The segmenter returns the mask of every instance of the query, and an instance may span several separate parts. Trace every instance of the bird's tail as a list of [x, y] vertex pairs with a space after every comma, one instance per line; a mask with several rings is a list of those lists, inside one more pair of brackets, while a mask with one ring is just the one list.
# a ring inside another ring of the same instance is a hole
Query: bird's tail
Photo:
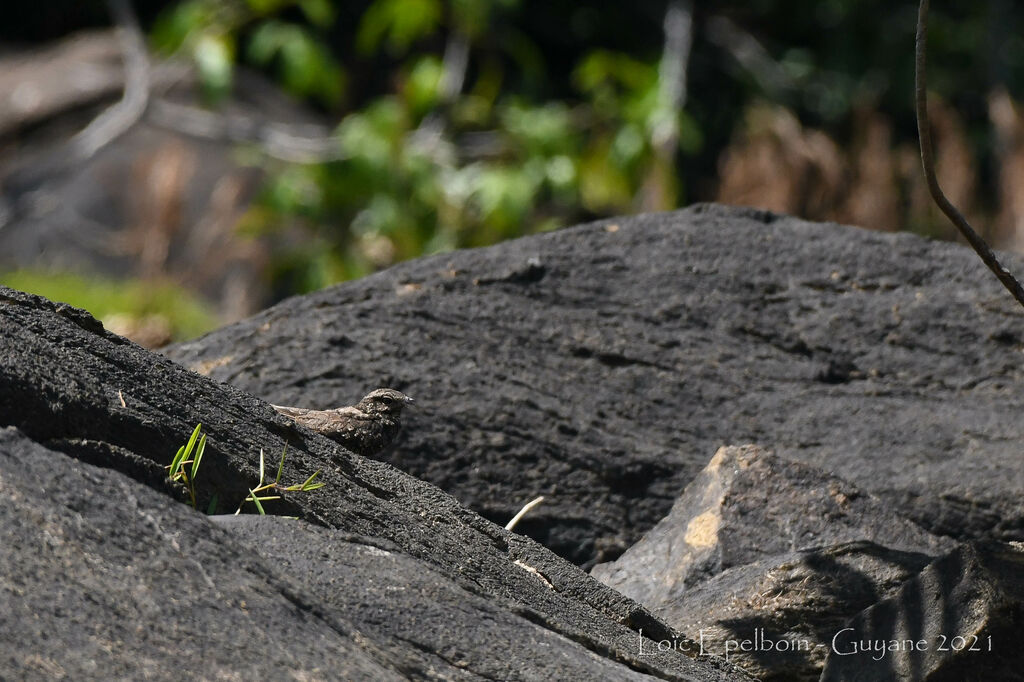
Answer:
[[310, 410], [303, 408], [276, 405], [270, 404], [274, 409], [280, 413], [290, 417], [296, 417], [301, 416]]

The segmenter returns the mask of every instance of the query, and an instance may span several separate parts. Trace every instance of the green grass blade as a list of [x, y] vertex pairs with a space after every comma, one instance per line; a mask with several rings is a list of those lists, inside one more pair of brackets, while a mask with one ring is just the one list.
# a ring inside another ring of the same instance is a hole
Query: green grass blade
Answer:
[[313, 481], [322, 471], [318, 470], [311, 475], [301, 486], [301, 490], [310, 490], [309, 486]]
[[318, 483], [306, 484], [294, 484], [283, 489], [290, 492], [306, 492], [320, 488], [325, 486], [326, 484], [322, 482], [316, 482]]
[[200, 440], [197, 451], [192, 464], [191, 473], [191, 479], [194, 481], [196, 477], [205, 448], [207, 437], [205, 433]]
[[283, 468], [287, 450], [287, 444], [285, 444], [282, 453], [278, 468], [277, 473], [275, 480], [275, 484], [279, 483], [283, 472]]
[[186, 457], [190, 456], [192, 452], [199, 435], [201, 428], [201, 422], [195, 428], [190, 437], [185, 450], [186, 454]]
[[258, 497], [254, 491], [250, 490], [250, 498], [254, 503], [260, 515], [265, 515], [265, 512], [261, 503]]
[[181, 446], [178, 450], [169, 467], [169, 477], [172, 480], [177, 480], [181, 463], [185, 455], [185, 446]]
[[218, 499], [218, 495], [215, 493], [211, 498], [207, 508], [206, 515], [213, 515], [216, 510]]

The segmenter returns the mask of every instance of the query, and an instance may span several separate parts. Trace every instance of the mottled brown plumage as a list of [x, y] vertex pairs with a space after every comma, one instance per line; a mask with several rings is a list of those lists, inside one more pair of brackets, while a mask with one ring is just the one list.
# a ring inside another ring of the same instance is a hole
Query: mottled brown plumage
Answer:
[[327, 410], [320, 410], [272, 405], [274, 409], [304, 426], [332, 438], [357, 454], [367, 456], [376, 454], [390, 444], [400, 429], [400, 417], [403, 407], [414, 402], [412, 398], [394, 389], [380, 388], [368, 394], [354, 406], [343, 407]]

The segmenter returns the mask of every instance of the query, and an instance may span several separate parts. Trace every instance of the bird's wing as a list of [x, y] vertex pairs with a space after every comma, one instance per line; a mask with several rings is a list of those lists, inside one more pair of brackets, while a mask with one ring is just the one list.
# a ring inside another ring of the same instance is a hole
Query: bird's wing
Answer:
[[369, 415], [355, 407], [351, 406], [347, 406], [345, 407], [341, 407], [331, 411], [339, 416], [348, 417], [359, 419], [365, 419], [369, 418]]

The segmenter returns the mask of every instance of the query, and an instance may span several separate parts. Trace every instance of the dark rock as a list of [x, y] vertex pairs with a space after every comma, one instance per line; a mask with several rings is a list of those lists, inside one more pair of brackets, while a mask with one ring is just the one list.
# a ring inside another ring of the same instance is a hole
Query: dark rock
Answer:
[[[416, 613], [398, 614], [392, 630], [374, 630], [366, 611], [320, 591], [347, 575], [327, 575], [346, 561], [325, 556], [320, 565], [290, 563], [294, 575], [277, 571], [255, 546], [239, 545], [194, 513], [119, 475], [43, 450], [61, 448], [148, 482], [153, 471], [137, 464], [140, 458], [165, 467], [199, 421], [209, 437], [198, 481], [199, 508], [205, 509], [215, 494], [221, 511], [231, 511], [256, 482], [261, 452], [274, 459], [288, 445], [284, 483], [302, 481], [319, 470], [326, 487], [311, 493], [287, 493], [267, 507], [322, 526], [393, 543], [406, 574], [420, 564], [423, 580], [446, 578], [451, 584], [437, 584], [433, 614], [463, 591], [478, 597], [450, 627], [466, 630], [487, 601], [495, 611], [530, 622], [546, 633], [518, 623], [519, 651], [531, 640], [556, 648], [536, 661], [544, 671], [564, 652], [568, 669], [592, 668], [587, 677], [619, 678], [636, 673], [677, 680], [731, 680], [743, 675], [718, 659], [700, 658], [682, 648], [659, 650], [653, 641], [679, 636], [650, 613], [532, 541], [486, 521], [438, 489], [382, 463], [356, 456], [325, 437], [302, 429], [267, 405], [235, 388], [208, 380], [104, 330], [81, 313], [36, 297], [0, 287], [0, 425], [14, 425], [40, 448], [7, 431], [7, 468], [0, 473], [7, 502], [4, 576], [19, 576], [8, 594], [0, 625], [8, 644], [3, 678], [68, 670], [87, 678], [93, 661], [105, 677], [181, 677], [179, 666], [150, 664], [150, 648], [181, 656], [172, 639], [181, 629], [201, 625], [182, 648], [226, 671], [280, 679], [308, 665], [311, 677], [333, 678], [330, 666], [340, 657], [341, 678], [429, 677], [438, 659], [462, 669], [460, 650], [405, 652], [397, 669], [387, 651], [416, 644], [397, 641], [414, 626]], [[484, 639], [466, 651], [490, 651], [495, 660], [475, 662], [474, 670], [501, 670], [507, 663], [506, 642]], [[305, 643], [268, 658], [276, 633], [292, 629]], [[367, 631], [349, 630], [348, 611], [360, 614]], [[223, 571], [237, 571], [238, 589], [220, 583]], [[244, 618], [267, 623], [264, 635], [253, 635]], [[89, 657], [70, 661], [58, 655], [65, 647]], [[250, 637], [263, 654], [248, 656], [243, 640]], [[45, 551], [47, 542], [59, 549], [71, 541], [63, 554]], [[351, 598], [373, 593], [349, 586]], [[148, 590], [119, 605], [141, 585]], [[252, 598], [252, 616], [233, 612], [248, 606]], [[175, 601], [168, 593], [176, 589], [188, 595]], [[355, 577], [367, 584], [381, 575]], [[160, 594], [151, 583], [166, 584]]]
[[406, 677], [387, 654], [343, 617], [328, 618], [319, 610], [317, 597], [298, 587], [290, 577], [188, 508], [111, 470], [95, 468], [38, 445], [13, 428], [0, 429], [0, 479], [5, 501], [0, 507], [0, 574], [4, 577], [0, 593], [0, 679], [160, 679], [263, 678], [280, 671], [307, 678], [400, 680]]
[[507, 680], [518, 679], [651, 679], [590, 651], [532, 619], [537, 617], [512, 599], [497, 598], [476, 587], [459, 585], [424, 562], [405, 555], [393, 542], [357, 536], [277, 517], [229, 516], [229, 531], [270, 565], [307, 588], [313, 595], [319, 611], [349, 623], [365, 637], [387, 653], [387, 662], [413, 677], [433, 677], [439, 679]]
[[815, 680], [820, 675], [831, 639], [848, 619], [890, 594], [937, 556], [954, 547], [952, 539], [933, 536], [890, 510], [885, 504], [848, 483], [805, 464], [785, 460], [755, 446], [722, 447], [676, 502], [670, 513], [615, 562], [595, 566], [592, 575], [645, 606], [689, 638], [698, 641], [705, 652], [724, 655], [761, 680]]
[[770, 556], [813, 547], [824, 547], [864, 540], [897, 550], [934, 558], [955, 546], [953, 541], [930, 534], [895, 513], [881, 501], [842, 480], [807, 465], [782, 459], [756, 446], [722, 447], [674, 504], [671, 512], [614, 562], [596, 566], [591, 572], [598, 579], [656, 612], [683, 600], [689, 589], [728, 568], [750, 564]]
[[[168, 350], [168, 357], [276, 403], [321, 407], [349, 404], [372, 387], [388, 384], [415, 396], [419, 406], [385, 460], [439, 486], [488, 518], [503, 523], [537, 494], [547, 499], [516, 528], [581, 565], [612, 559], [667, 514], [674, 500], [721, 444], [749, 442], [770, 443], [780, 456], [818, 466], [850, 481], [934, 533], [970, 538], [1024, 539], [1024, 468], [1015, 465], [1024, 435], [1024, 401], [1018, 389], [1024, 321], [1015, 303], [969, 249], [904, 234], [886, 234], [704, 204], [680, 212], [611, 220], [478, 249], [429, 257], [276, 306], [246, 321]], [[1010, 269], [1024, 271], [1020, 258], [1005, 257]]]
[[832, 640], [850, 618], [880, 600], [893, 595], [903, 582], [913, 577], [931, 561], [927, 555], [890, 549], [870, 542], [854, 542], [823, 548], [782, 554], [727, 569], [681, 595], [662, 601], [655, 614], [695, 641], [704, 653], [721, 656], [763, 681], [818, 680]]
[[907, 680], [935, 682], [1006, 680], [1024, 680], [1019, 634], [1024, 630], [1024, 547], [1006, 544], [983, 543], [961, 547], [931, 564], [916, 577], [906, 582], [897, 593], [864, 611], [836, 633], [821, 679], [828, 682]]

